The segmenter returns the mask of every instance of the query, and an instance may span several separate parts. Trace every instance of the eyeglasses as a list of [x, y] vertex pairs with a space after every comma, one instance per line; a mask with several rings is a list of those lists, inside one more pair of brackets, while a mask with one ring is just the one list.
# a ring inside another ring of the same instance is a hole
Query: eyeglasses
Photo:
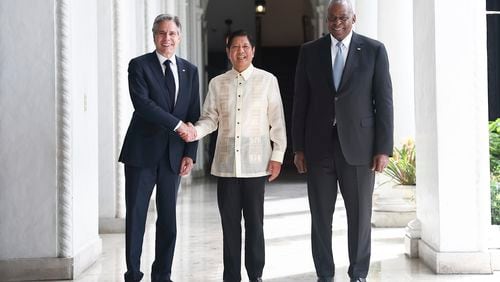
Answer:
[[347, 22], [351, 17], [345, 16], [338, 17], [332, 16], [328, 16], [327, 19], [328, 22], [331, 23], [336, 23], [337, 21], [341, 21], [343, 23]]

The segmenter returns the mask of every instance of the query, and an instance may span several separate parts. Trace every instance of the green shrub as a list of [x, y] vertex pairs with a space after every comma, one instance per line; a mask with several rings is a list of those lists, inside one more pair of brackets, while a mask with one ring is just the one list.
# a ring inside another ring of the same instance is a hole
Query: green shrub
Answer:
[[500, 183], [500, 118], [496, 120], [489, 123], [489, 136], [490, 158], [490, 173], [491, 179], [490, 183], [491, 195], [491, 209], [492, 225], [500, 225], [500, 189], [499, 191]]
[[494, 225], [500, 225], [500, 187], [495, 184], [497, 183], [491, 183], [491, 224]]

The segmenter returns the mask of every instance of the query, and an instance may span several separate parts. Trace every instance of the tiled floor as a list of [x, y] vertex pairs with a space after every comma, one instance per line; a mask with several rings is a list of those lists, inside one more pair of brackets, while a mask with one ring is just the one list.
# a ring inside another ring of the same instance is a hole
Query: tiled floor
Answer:
[[[310, 252], [310, 222], [305, 182], [301, 177], [292, 174], [268, 185], [266, 189], [265, 212], [266, 263], [264, 270], [264, 281], [271, 282], [306, 281], [317, 281]], [[214, 180], [206, 178], [183, 186], [178, 199], [178, 236], [173, 268], [172, 279], [177, 282], [222, 281], [222, 236], [216, 200], [216, 189]], [[372, 261], [368, 281], [372, 282], [413, 281], [426, 282], [449, 281], [500, 281], [500, 273], [489, 275], [435, 275], [417, 259], [409, 259], [404, 254], [403, 236], [405, 231], [401, 228], [373, 228]], [[124, 247], [124, 234], [102, 234], [103, 244], [103, 252], [98, 261], [75, 281], [121, 281], [125, 270]], [[340, 200], [337, 204], [333, 227], [334, 239], [333, 244], [337, 275], [335, 281], [349, 281], [346, 272], [348, 267], [345, 211]], [[145, 237], [142, 258], [142, 270], [145, 274], [143, 281], [149, 281], [150, 268], [154, 254], [154, 213], [151, 213]], [[242, 271], [243, 281], [247, 281], [246, 274], [243, 266]]]

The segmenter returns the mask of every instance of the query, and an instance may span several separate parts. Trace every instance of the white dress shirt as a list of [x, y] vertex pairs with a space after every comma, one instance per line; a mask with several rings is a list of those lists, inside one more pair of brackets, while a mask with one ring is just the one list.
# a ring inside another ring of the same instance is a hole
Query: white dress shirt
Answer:
[[[342, 51], [344, 63], [344, 66], [347, 59], [350, 45], [352, 37], [352, 29], [347, 36], [342, 40]], [[337, 53], [337, 49], [338, 47], [336, 45], [339, 41], [336, 39], [330, 34], [331, 40], [331, 45], [332, 71], [334, 67], [333, 64], [335, 62], [335, 58]]]
[[[176, 102], [179, 90], [179, 79], [177, 63], [175, 54], [174, 54], [169, 58], [163, 57], [160, 53], [156, 52], [159, 62], [162, 68], [163, 74], [165, 75], [166, 66], [164, 64], [165, 61], [169, 59], [171, 62], [170, 61], [170, 66], [172, 71], [175, 83], [175, 87], [174, 106]], [[182, 123], [182, 121], [178, 121], [180, 122], [175, 126], [174, 131], [175, 131], [179, 128]]]
[[284, 114], [277, 78], [270, 73], [250, 65], [246, 70], [240, 73], [233, 69], [212, 79], [209, 84], [209, 88], [200, 119], [195, 125], [198, 139], [218, 129], [218, 135], [211, 173], [216, 176], [225, 177], [258, 177], [268, 175], [267, 169], [270, 160], [282, 162], [286, 147], [286, 132]]

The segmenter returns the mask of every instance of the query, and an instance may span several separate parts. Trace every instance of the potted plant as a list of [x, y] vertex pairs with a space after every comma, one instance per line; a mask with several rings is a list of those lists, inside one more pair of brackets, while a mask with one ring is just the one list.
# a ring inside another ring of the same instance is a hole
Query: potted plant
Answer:
[[393, 156], [389, 159], [389, 163], [384, 171], [384, 173], [392, 179], [396, 184], [401, 185], [416, 185], [416, 154], [415, 145], [412, 139], [408, 139], [408, 141], [399, 148], [394, 148]]
[[[388, 164], [383, 174], [390, 179], [384, 182], [374, 193], [372, 224], [376, 227], [402, 227], [407, 226], [408, 222], [416, 218], [416, 205], [415, 198], [416, 176], [416, 155], [415, 144], [412, 139], [408, 139], [401, 147], [394, 149], [392, 158], [391, 156]], [[383, 185], [389, 183], [391, 185]]]

